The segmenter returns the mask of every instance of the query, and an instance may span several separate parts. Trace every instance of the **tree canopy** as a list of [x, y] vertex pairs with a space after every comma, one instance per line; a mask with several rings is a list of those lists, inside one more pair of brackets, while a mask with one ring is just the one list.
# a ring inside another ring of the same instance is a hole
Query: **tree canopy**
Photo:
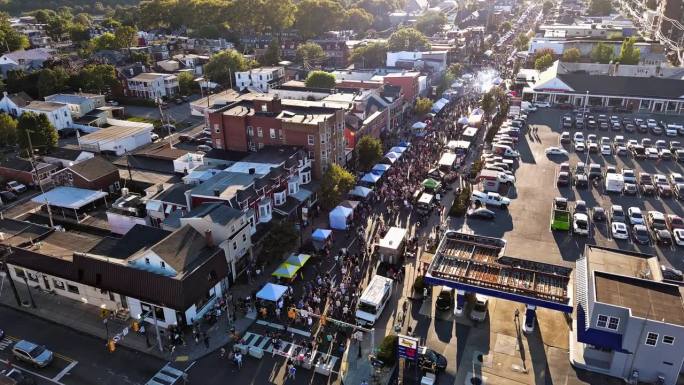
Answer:
[[549, 53], [537, 58], [534, 63], [535, 69], [539, 71], [543, 71], [550, 67], [553, 63], [554, 59]]
[[596, 16], [606, 16], [610, 14], [612, 10], [612, 6], [610, 0], [590, 0], [589, 7], [588, 11], [589, 15]]
[[388, 48], [387, 43], [381, 42], [372, 42], [365, 45], [358, 46], [354, 48], [350, 56], [350, 62], [358, 65], [363, 68], [375, 68], [384, 66], [386, 61], [386, 56]]
[[262, 248], [261, 251], [260, 256], [268, 260], [276, 259], [283, 256], [284, 253], [289, 252], [296, 247], [297, 241], [299, 236], [292, 222], [284, 221], [272, 221], [271, 227], [268, 232], [264, 237], [261, 243]]
[[3, 50], [8, 49], [12, 51], [28, 48], [29, 44], [28, 38], [24, 35], [16, 31], [11, 25], [8, 14], [0, 11], [0, 46]]
[[390, 52], [405, 51], [421, 51], [430, 49], [430, 45], [427, 38], [419, 31], [413, 28], [402, 28], [391, 34], [388, 40], [388, 49]]
[[194, 81], [194, 77], [192, 73], [188, 72], [182, 72], [177, 76], [179, 85], [179, 90], [182, 95], [190, 95], [198, 88], [198, 84]]
[[318, 70], [316, 71], [311, 71], [308, 75], [306, 79], [305, 83], [307, 87], [318, 88], [331, 89], [335, 87], [335, 76], [327, 72]]
[[362, 33], [366, 31], [373, 25], [374, 17], [372, 14], [362, 8], [355, 8], [350, 9], [345, 16], [344, 27], [352, 30], [358, 33]]
[[581, 51], [577, 48], [573, 47], [568, 49], [564, 51], [562, 57], [562, 61], [567, 62], [578, 62], [581, 58]]
[[233, 78], [236, 71], [245, 71], [252, 67], [254, 63], [249, 62], [242, 54], [235, 50], [226, 50], [212, 55], [204, 68], [205, 73], [210, 81], [220, 84], [225, 87], [233, 84]]
[[634, 65], [638, 64], [640, 59], [640, 49], [634, 47], [636, 40], [634, 36], [623, 41], [620, 52], [619, 60], [621, 64]]
[[415, 114], [418, 116], [423, 116], [430, 112], [432, 108], [433, 102], [428, 98], [424, 98], [420, 97], [416, 99], [415, 106]]
[[516, 48], [520, 51], [524, 51], [528, 49], [528, 46], [530, 38], [525, 34], [524, 33], [520, 33], [516, 38], [514, 42], [513, 43], [515, 47]]
[[31, 144], [34, 150], [40, 153], [44, 153], [48, 150], [53, 148], [57, 145], [58, 139], [58, 134], [56, 129], [49, 121], [45, 114], [36, 114], [27, 110], [19, 117], [17, 125], [17, 142], [25, 155], [30, 155], [28, 135], [30, 136]]
[[612, 60], [614, 52], [612, 47], [606, 44], [599, 42], [593, 49], [591, 53], [591, 57], [592, 61], [601, 63], [606, 64]]
[[320, 66], [326, 59], [325, 53], [323, 49], [319, 44], [312, 42], [307, 42], [298, 46], [296, 52], [296, 58], [297, 62], [301, 64], [306, 68], [311, 68]]
[[0, 113], [0, 145], [5, 146], [10, 146], [16, 144], [17, 138], [17, 123], [16, 119], [9, 115], [4, 113]]
[[380, 159], [381, 161], [383, 155], [382, 150], [382, 143], [377, 139], [367, 135], [364, 135], [356, 144], [357, 158], [359, 169], [363, 171], [369, 171]]
[[321, 181], [321, 188], [320, 192], [321, 204], [325, 209], [330, 209], [335, 207], [340, 202], [343, 195], [353, 188], [356, 182], [355, 177], [347, 170], [336, 164], [332, 164], [324, 174]]
[[445, 13], [437, 11], [428, 11], [418, 17], [416, 21], [415, 28], [427, 36], [431, 36], [441, 31], [443, 26], [447, 23], [447, 18]]
[[344, 19], [345, 15], [345, 11], [342, 7], [339, 2], [331, 0], [303, 0], [298, 4], [295, 16], [295, 26], [301, 34], [303, 38], [307, 39], [313, 37], [318, 36], [327, 31], [336, 29]]
[[543, 3], [542, 8], [542, 10], [544, 14], [548, 14], [553, 8], [554, 7], [554, 3], [552, 1], [548, 0], [547, 0]]

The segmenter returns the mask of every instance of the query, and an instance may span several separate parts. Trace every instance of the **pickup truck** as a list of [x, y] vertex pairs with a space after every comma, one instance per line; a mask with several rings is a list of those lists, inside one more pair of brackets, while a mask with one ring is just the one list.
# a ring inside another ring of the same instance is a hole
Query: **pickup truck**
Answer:
[[551, 221], [551, 230], [570, 231], [570, 212], [568, 209], [568, 203], [566, 198], [558, 197], [554, 198], [552, 214]]
[[510, 199], [502, 196], [500, 194], [492, 192], [474, 191], [471, 196], [471, 202], [478, 203], [483, 206], [488, 205], [495, 206], [499, 207], [503, 209], [507, 209], [510, 203]]
[[6, 184], [7, 190], [8, 190], [16, 194], [19, 194], [24, 192], [28, 189], [25, 185], [20, 183], [16, 181], [11, 181]]

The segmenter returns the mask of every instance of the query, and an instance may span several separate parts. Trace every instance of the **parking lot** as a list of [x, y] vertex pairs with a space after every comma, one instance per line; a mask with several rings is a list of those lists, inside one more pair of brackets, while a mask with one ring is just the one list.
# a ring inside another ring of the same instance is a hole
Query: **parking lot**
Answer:
[[0, 341], [0, 361], [4, 364], [11, 362], [13, 367], [26, 375], [31, 377], [38, 383], [49, 383], [60, 384], [62, 379], [78, 364], [78, 361], [53, 351], [53, 359], [49, 366], [42, 368], [35, 367], [28, 363], [17, 360], [12, 353], [12, 348], [20, 339], [10, 335], [5, 335]]
[[[572, 111], [553, 109], [541, 109], [529, 116], [528, 126], [516, 147], [520, 154], [519, 165], [515, 174], [517, 180], [514, 188], [509, 189], [508, 197], [513, 199], [508, 211], [495, 209], [498, 217], [492, 222], [467, 219], [466, 228], [484, 235], [503, 237], [507, 240], [506, 255], [558, 264], [574, 262], [581, 254], [587, 242], [608, 247], [612, 247], [658, 255], [662, 262], [681, 270], [684, 266], [681, 247], [654, 245], [637, 245], [631, 240], [616, 240], [611, 237], [610, 222], [590, 223], [590, 236], [583, 236], [550, 230], [553, 198], [564, 197], [568, 199], [570, 208], [574, 207], [574, 201], [584, 200], [589, 207], [601, 206], [608, 212], [612, 204], [622, 205], [625, 211], [632, 206], [639, 207], [645, 215], [648, 210], [657, 210], [666, 215], [673, 214], [684, 217], [684, 206], [675, 198], [662, 198], [655, 196], [643, 197], [640, 193], [634, 196], [627, 196], [620, 194], [605, 194], [602, 184], [595, 188], [591, 183], [584, 189], [578, 189], [572, 186], [557, 188], [556, 177], [561, 162], [569, 162], [572, 168], [579, 162], [600, 164], [604, 173], [607, 166], [615, 166], [618, 172], [624, 167], [633, 169], [636, 173], [645, 172], [656, 174], [684, 173], [683, 164], [670, 160], [634, 160], [631, 154], [621, 156], [587, 152], [575, 153], [571, 144], [562, 145], [568, 152], [568, 156], [557, 156], [549, 157], [544, 153], [547, 147], [560, 145], [559, 139], [561, 131], [570, 131], [571, 136], [578, 130], [561, 127], [561, 115]], [[626, 140], [650, 137], [654, 143], [658, 139], [684, 141], [684, 136], [670, 137], [648, 133], [602, 130], [581, 129], [585, 137], [593, 132], [599, 138], [606, 136], [612, 140], [617, 135], [623, 135]], [[682, 122], [684, 118], [679, 117], [669, 118], [661, 117], [656, 119], [671, 122]], [[464, 222], [462, 218], [451, 224], [457, 228]], [[645, 119], [650, 117], [642, 114], [637, 116]], [[630, 114], [617, 114], [622, 118]]]

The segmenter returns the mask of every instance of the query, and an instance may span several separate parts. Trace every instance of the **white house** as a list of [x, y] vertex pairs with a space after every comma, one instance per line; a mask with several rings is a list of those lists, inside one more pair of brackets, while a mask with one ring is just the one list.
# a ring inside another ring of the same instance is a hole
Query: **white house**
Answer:
[[37, 49], [21, 50], [3, 54], [0, 58], [0, 67], [3, 77], [6, 76], [8, 71], [20, 70], [29, 71], [42, 68], [44, 62], [52, 58], [51, 50], [43, 48], [35, 48]]
[[29, 95], [22, 91], [17, 93], [11, 94], [6, 93], [8, 92], [3, 92], [3, 97], [0, 101], [0, 110], [12, 116], [17, 117], [20, 115], [20, 108], [30, 103], [33, 99]]
[[387, 52], [386, 65], [389, 67], [397, 67], [409, 69], [429, 69], [433, 72], [440, 73], [446, 70], [447, 66], [447, 51], [426, 51], [422, 52], [418, 51], [414, 52], [408, 51], [400, 51], [396, 52]]
[[87, 114], [97, 108], [105, 105], [105, 99], [104, 95], [88, 94], [78, 93], [80, 94], [55, 94], [44, 97], [45, 101], [65, 104], [69, 109], [73, 118], [77, 119]]
[[259, 91], [260, 92], [268, 92], [270, 88], [282, 84], [285, 74], [284, 67], [262, 67], [235, 73], [236, 85], [239, 89], [243, 89], [247, 88]]
[[148, 99], [167, 98], [174, 96], [179, 92], [179, 85], [177, 76], [172, 74], [150, 73], [142, 73], [127, 80], [127, 92], [129, 96]]
[[19, 109], [20, 115], [26, 112], [33, 112], [33, 113], [45, 115], [53, 126], [58, 130], [61, 130], [68, 127], [71, 127], [73, 123], [71, 112], [69, 108], [66, 104], [60, 103], [41, 101], [32, 101], [27, 105]]
[[94, 152], [111, 152], [117, 155], [122, 155], [128, 151], [134, 150], [151, 142], [151, 135], [153, 128], [152, 123], [144, 123], [121, 121], [120, 125], [114, 125], [100, 129], [92, 133], [79, 137], [78, 142], [81, 149]]

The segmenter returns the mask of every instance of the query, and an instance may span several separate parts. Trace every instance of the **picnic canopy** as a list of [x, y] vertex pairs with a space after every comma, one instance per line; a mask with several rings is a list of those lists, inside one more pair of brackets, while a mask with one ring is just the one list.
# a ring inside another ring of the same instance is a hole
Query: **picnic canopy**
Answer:
[[360, 186], [355, 186], [349, 193], [349, 195], [358, 197], [365, 198], [372, 192], [372, 190], [366, 187]]
[[312, 234], [312, 239], [316, 241], [325, 241], [332, 233], [332, 231], [328, 229], [320, 229], [320, 228], [315, 230]]
[[257, 298], [268, 301], [277, 302], [284, 294], [287, 290], [286, 286], [270, 283], [266, 283], [264, 286], [256, 295]]
[[413, 129], [423, 129], [427, 127], [427, 124], [419, 121], [419, 122], [414, 123], [412, 126]]
[[348, 225], [346, 220], [353, 214], [353, 210], [347, 207], [342, 206], [338, 206], [329, 213], [330, 227], [333, 229], [346, 230]]
[[422, 182], [422, 186], [427, 189], [434, 190], [438, 188], [441, 184], [441, 183], [431, 178], [427, 178]]
[[375, 184], [381, 177], [378, 175], [371, 173], [366, 173], [361, 179], [362, 182], [366, 182], [368, 183]]
[[299, 266], [292, 265], [288, 263], [282, 263], [271, 275], [282, 278], [291, 279], [295, 277], [300, 268]]
[[306, 254], [293, 254], [287, 259], [285, 263], [288, 264], [302, 268], [311, 257], [310, 255]]

